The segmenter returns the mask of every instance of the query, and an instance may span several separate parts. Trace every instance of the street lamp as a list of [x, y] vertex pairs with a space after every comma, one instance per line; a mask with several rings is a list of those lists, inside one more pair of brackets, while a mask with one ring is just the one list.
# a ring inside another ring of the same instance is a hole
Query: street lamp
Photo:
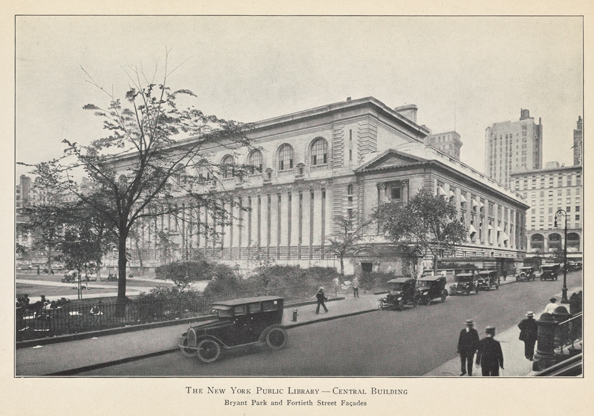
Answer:
[[568, 216], [566, 210], [559, 209], [555, 214], [555, 218], [554, 225], [555, 229], [557, 226], [557, 220], [558, 216], [562, 216], [565, 218], [564, 233], [564, 259], [563, 272], [564, 276], [563, 280], [562, 297], [561, 303], [569, 303], [567, 296], [567, 284], [566, 280], [567, 272], [567, 226]]

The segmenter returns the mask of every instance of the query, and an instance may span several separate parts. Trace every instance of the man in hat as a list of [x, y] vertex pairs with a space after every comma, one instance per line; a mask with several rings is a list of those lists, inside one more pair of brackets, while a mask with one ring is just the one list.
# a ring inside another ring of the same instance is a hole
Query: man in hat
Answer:
[[534, 348], [537, 338], [538, 326], [534, 318], [534, 315], [532, 311], [528, 311], [525, 318], [517, 325], [520, 330], [520, 334], [519, 339], [524, 341], [525, 347], [525, 357], [531, 361], [533, 360], [534, 354]]
[[472, 366], [474, 357], [479, 345], [479, 336], [477, 331], [473, 327], [474, 323], [472, 319], [467, 319], [466, 322], [467, 327], [460, 332], [457, 349], [461, 360], [461, 372], [460, 376], [464, 376], [468, 370], [468, 375], [472, 377]]
[[551, 301], [546, 305], [544, 312], [545, 313], [547, 313], [552, 314], [554, 311], [558, 306], [556, 303], [557, 299], [553, 297], [549, 300]]
[[316, 314], [320, 314], [319, 313], [320, 306], [322, 306], [327, 314], [328, 310], [325, 305], [324, 301], [328, 300], [325, 295], [323, 287], [320, 287], [319, 290], [316, 295], [317, 301], [317, 305]]
[[476, 361], [476, 365], [481, 367], [483, 376], [499, 376], [499, 368], [504, 369], [504, 364], [502, 351], [500, 343], [494, 339], [495, 331], [495, 327], [491, 326], [485, 327], [486, 337], [480, 340], [478, 350]]

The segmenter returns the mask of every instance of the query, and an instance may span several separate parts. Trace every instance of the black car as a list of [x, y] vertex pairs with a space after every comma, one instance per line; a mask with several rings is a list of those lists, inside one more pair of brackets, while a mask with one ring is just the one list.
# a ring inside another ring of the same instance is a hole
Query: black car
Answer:
[[472, 273], [463, 273], [456, 275], [456, 282], [457, 280], [456, 289], [456, 294], [469, 294], [473, 292], [477, 294], [479, 293], [478, 280], [478, 276]]
[[443, 276], [435, 277], [431, 276], [427, 276], [418, 279], [416, 283], [417, 288], [419, 295], [419, 303], [429, 305], [432, 300], [440, 299], [444, 303], [446, 298], [448, 295], [446, 288], [446, 278]]
[[180, 349], [185, 356], [194, 357], [205, 363], [215, 362], [221, 354], [221, 349], [230, 349], [255, 344], [265, 344], [274, 350], [283, 348], [289, 339], [285, 328], [281, 325], [283, 313], [283, 298], [274, 296], [265, 296], [261, 297], [244, 298], [213, 303], [212, 306], [218, 318], [191, 326], [189, 330], [183, 334]]
[[480, 270], [477, 274], [478, 279], [477, 280], [477, 287], [482, 290], [489, 290], [493, 287], [498, 290], [499, 286], [499, 276], [497, 270]]
[[379, 300], [379, 308], [381, 309], [394, 308], [400, 311], [404, 310], [405, 305], [410, 305], [415, 308], [419, 300], [419, 294], [416, 288], [416, 281], [412, 278], [403, 277], [390, 280], [387, 283], [388, 294]]
[[556, 280], [558, 279], [558, 275], [561, 269], [561, 265], [556, 263], [554, 264], [545, 264], [541, 266], [541, 268], [542, 272], [540, 277], [541, 281], [544, 280]]

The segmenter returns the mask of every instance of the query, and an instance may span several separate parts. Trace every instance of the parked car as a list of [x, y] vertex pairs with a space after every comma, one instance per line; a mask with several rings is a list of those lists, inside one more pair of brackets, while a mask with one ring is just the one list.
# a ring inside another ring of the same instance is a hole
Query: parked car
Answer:
[[379, 309], [394, 308], [400, 311], [404, 310], [405, 305], [411, 305], [415, 308], [419, 300], [419, 293], [416, 288], [416, 280], [412, 278], [399, 277], [401, 278], [391, 279], [387, 283], [388, 294], [379, 300]]
[[561, 265], [557, 263], [553, 264], [545, 264], [541, 266], [542, 273], [540, 277], [540, 280], [556, 280], [558, 279], [558, 275], [561, 269]]
[[568, 271], [578, 271], [582, 269], [582, 263], [580, 262], [571, 261], [569, 262], [568, 263]]
[[469, 294], [473, 292], [477, 294], [479, 293], [478, 282], [478, 276], [472, 273], [463, 273], [456, 275], [457, 284], [456, 285], [456, 294]]
[[443, 302], [445, 302], [449, 292], [445, 289], [446, 285], [446, 278], [443, 276], [436, 277], [430, 276], [426, 276], [428, 277], [423, 277], [417, 280], [416, 284], [419, 295], [419, 303], [429, 305], [432, 300], [439, 299]]
[[204, 322], [190, 327], [188, 331], [183, 334], [179, 347], [183, 355], [190, 357], [196, 357], [204, 363], [210, 363], [215, 361], [219, 358], [222, 348], [226, 350], [253, 344], [265, 344], [275, 351], [284, 347], [289, 339], [285, 328], [281, 325], [283, 313], [283, 297], [265, 296], [262, 297], [242, 298], [233, 300], [216, 302], [212, 306], [217, 315], [217, 319]]
[[477, 282], [477, 287], [481, 290], [489, 290], [493, 287], [498, 290], [499, 286], [499, 273], [495, 270], [479, 270], [476, 276], [478, 277]]
[[536, 275], [535, 270], [533, 266], [523, 266], [522, 268], [521, 266], [516, 276], [516, 281], [528, 281], [533, 280], [533, 282], [536, 278]]

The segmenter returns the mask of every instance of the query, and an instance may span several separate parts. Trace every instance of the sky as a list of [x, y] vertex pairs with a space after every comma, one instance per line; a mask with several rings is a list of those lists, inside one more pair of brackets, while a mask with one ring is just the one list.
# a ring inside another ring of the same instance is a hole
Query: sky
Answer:
[[[461, 160], [480, 171], [484, 171], [484, 136], [486, 128], [496, 122], [519, 120], [521, 108], [529, 109], [536, 122], [541, 117], [544, 131], [543, 164], [554, 160], [567, 165], [573, 164], [572, 139], [578, 116], [583, 116], [583, 52], [582, 19], [578, 17], [260, 17], [203, 16], [151, 17], [17, 16], [16, 24], [16, 162], [36, 163], [60, 156], [64, 148], [62, 139], [84, 143], [103, 136], [102, 120], [81, 108], [88, 103], [107, 107], [109, 97], [89, 81], [88, 73], [97, 84], [123, 98], [130, 85], [128, 74], [141, 67], [149, 79], [155, 73], [158, 82], [163, 73], [166, 50], [170, 50], [167, 61], [169, 70], [176, 68], [167, 81], [172, 89], [188, 88], [198, 96], [192, 103], [205, 113], [244, 122], [253, 122], [336, 102], [372, 96], [392, 108], [406, 104], [418, 105], [418, 123], [431, 129], [435, 133], [456, 130], [462, 139]], [[25, 167], [17, 166], [17, 177], [29, 170]]]

